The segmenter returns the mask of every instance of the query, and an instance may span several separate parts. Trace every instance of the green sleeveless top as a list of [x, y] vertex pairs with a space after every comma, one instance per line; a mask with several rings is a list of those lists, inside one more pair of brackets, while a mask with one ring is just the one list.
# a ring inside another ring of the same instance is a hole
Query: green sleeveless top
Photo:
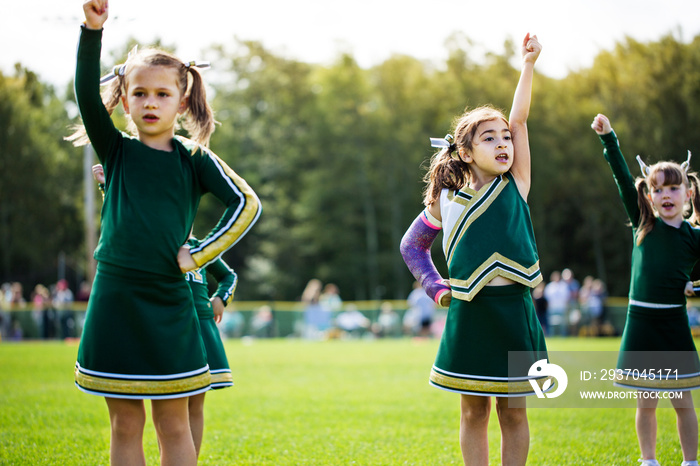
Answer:
[[498, 275], [533, 288], [542, 281], [538, 255], [528, 205], [522, 197], [511, 174], [506, 173], [483, 186], [478, 192], [467, 187], [457, 191], [443, 189], [440, 200], [443, 229], [443, 247], [448, 267], [452, 296], [458, 299], [469, 301], [490, 281]]

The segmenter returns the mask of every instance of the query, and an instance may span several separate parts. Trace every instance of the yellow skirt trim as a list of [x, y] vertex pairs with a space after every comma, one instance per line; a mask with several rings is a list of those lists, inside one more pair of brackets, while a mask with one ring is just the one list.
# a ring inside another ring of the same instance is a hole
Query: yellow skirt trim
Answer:
[[214, 385], [218, 384], [227, 383], [232, 384], [233, 382], [233, 378], [231, 372], [221, 372], [219, 373], [215, 373], [211, 374], [211, 384]]
[[87, 390], [97, 391], [103, 393], [107, 396], [110, 394], [117, 395], [136, 395], [153, 396], [183, 393], [199, 390], [208, 387], [211, 382], [211, 376], [209, 371], [193, 376], [185, 378], [173, 380], [134, 380], [105, 378], [86, 374], [82, 372], [76, 367], [75, 370], [75, 381], [81, 387]]
[[[535, 393], [532, 386], [528, 380], [508, 381], [498, 381], [452, 377], [438, 372], [433, 369], [430, 375], [430, 381], [442, 387], [450, 389], [468, 392], [478, 392], [508, 395], [534, 395]], [[548, 377], [537, 378], [536, 380], [540, 388]]]

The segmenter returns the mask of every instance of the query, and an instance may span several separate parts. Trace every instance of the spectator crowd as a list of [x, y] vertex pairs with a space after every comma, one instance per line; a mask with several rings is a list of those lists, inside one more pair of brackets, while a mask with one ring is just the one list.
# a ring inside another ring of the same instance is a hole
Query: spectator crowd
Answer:
[[[261, 305], [249, 313], [238, 311], [235, 301], [227, 310], [219, 327], [223, 336], [228, 338], [294, 336], [311, 340], [357, 338], [390, 338], [403, 337], [434, 338], [440, 336], [447, 310], [438, 307], [419, 285], [415, 283], [403, 306], [394, 301], [385, 301], [378, 304], [378, 310], [359, 309], [357, 303], [343, 302], [338, 287], [332, 283], [323, 284], [319, 279], [311, 279], [301, 294], [289, 333], [280, 332], [277, 320], [281, 317], [272, 304]], [[0, 336], [5, 340], [75, 338], [79, 337], [84, 317], [83, 306], [74, 304], [88, 301], [91, 286], [86, 282], [81, 283], [74, 295], [66, 279], [62, 279], [51, 285], [38, 284], [27, 294], [20, 282], [4, 283], [0, 290]], [[551, 272], [548, 282], [543, 282], [533, 290], [532, 294], [539, 320], [547, 336], [608, 336], [618, 332], [610, 322], [606, 306], [607, 293], [605, 283], [600, 279], [588, 275], [580, 283], [570, 268]], [[691, 306], [688, 314], [692, 324], [700, 325], [700, 312]]]

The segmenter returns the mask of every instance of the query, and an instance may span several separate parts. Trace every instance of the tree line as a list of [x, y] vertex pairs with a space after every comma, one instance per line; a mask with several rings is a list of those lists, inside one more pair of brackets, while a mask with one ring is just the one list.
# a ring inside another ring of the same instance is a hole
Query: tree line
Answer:
[[[445, 136], [454, 119], [468, 107], [491, 104], [508, 112], [520, 71], [514, 43], [507, 40], [502, 51], [476, 60], [468, 38], [456, 35], [446, 43], [450, 58], [437, 64], [398, 54], [371, 68], [361, 68], [351, 54], [342, 54], [330, 65], [311, 64], [276, 55], [258, 42], [242, 41], [209, 49], [214, 67], [207, 75], [218, 125], [210, 147], [249, 182], [263, 200], [264, 213], [254, 230], [223, 257], [240, 275], [238, 299], [296, 300], [310, 278], [338, 284], [344, 299], [405, 298], [413, 281], [397, 249], [402, 234], [421, 209], [423, 178], [432, 151], [427, 138]], [[700, 152], [700, 36], [686, 43], [670, 35], [646, 44], [628, 38], [598, 55], [591, 66], [558, 79], [536, 74], [529, 125], [533, 175], [529, 202], [544, 275], [569, 266], [579, 278], [589, 274], [604, 279], [612, 295], [627, 295], [632, 237], [615, 185], [590, 122], [599, 111], [610, 116], [633, 174], [638, 173], [634, 156], [641, 154], [648, 163], [663, 159], [684, 160], [686, 151]], [[0, 76], [0, 282], [22, 280], [26, 289], [55, 280], [59, 257], [64, 257], [73, 282], [86, 275], [82, 152], [62, 140], [76, 120], [71, 89], [61, 93], [39, 80], [33, 72], [18, 65], [13, 74]], [[216, 222], [222, 210], [216, 199], [204, 198], [195, 225], [195, 234], [204, 235]], [[439, 237], [434, 249], [435, 262], [444, 273]], [[690, 165], [700, 167], [700, 159]]]

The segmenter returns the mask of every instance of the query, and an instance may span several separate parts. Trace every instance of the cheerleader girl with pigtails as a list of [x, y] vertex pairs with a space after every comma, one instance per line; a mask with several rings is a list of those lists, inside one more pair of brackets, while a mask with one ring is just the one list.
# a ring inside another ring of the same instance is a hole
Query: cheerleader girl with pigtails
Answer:
[[[210, 264], [248, 232], [261, 213], [260, 201], [246, 182], [206, 147], [215, 124], [197, 62], [186, 62], [158, 49], [139, 50], [109, 75], [104, 101], [100, 93], [100, 60], [102, 31], [110, 9], [106, 0], [86, 0], [83, 5], [85, 17], [77, 52], [75, 92], [84, 127], [69, 138], [77, 145], [91, 143], [104, 170], [105, 179], [100, 238], [95, 253], [97, 270], [88, 306], [75, 369], [75, 385], [84, 392], [105, 397], [110, 419], [110, 461], [112, 465], [144, 465], [143, 435], [146, 419], [144, 400], [151, 400], [152, 416], [160, 448], [161, 464], [196, 465], [197, 455], [189, 423], [188, 399], [211, 388], [211, 377], [192, 294], [184, 274]], [[221, 200], [224, 213], [215, 228], [198, 244], [191, 248], [187, 243], [200, 198], [207, 192]], [[112, 110], [121, 103], [134, 126], [133, 136], [120, 132], [111, 121]], [[192, 141], [175, 135], [179, 121], [192, 137]]]
[[[238, 283], [238, 275], [220, 258], [205, 267], [187, 272], [185, 276], [191, 289], [202, 338], [204, 345], [211, 377], [211, 388], [215, 390], [233, 386], [232, 376], [225, 350], [217, 325], [221, 322], [226, 305], [232, 299]], [[188, 407], [190, 428], [195, 447], [197, 459], [200, 455], [204, 429], [204, 404], [206, 392], [202, 392], [189, 397]], [[93, 175], [104, 198], [105, 180], [102, 164], [97, 164], [92, 167]], [[210, 297], [208, 288], [210, 275], [214, 277], [217, 283], [217, 290]], [[187, 243], [191, 249], [196, 247], [202, 242], [191, 234]]]
[[[622, 155], [616, 135], [607, 116], [600, 114], [593, 119], [592, 128], [599, 136], [604, 148], [604, 155], [611, 169], [632, 228], [634, 241], [628, 311], [617, 364], [618, 376], [614, 385], [637, 390], [636, 430], [642, 457], [639, 461], [645, 466], [659, 466], [656, 456], [656, 441], [657, 433], [656, 410], [660, 392], [673, 392], [669, 398], [675, 410], [684, 466], [697, 466], [698, 423], [690, 390], [700, 388], [700, 364], [689, 324], [686, 307], [686, 295], [694, 295], [690, 275], [700, 256], [700, 230], [697, 226], [700, 212], [700, 184], [697, 175], [689, 171], [690, 158], [681, 164], [665, 161], [648, 166], [637, 156], [643, 176], [635, 181]], [[687, 221], [688, 209], [692, 206], [693, 215]]]
[[[463, 114], [457, 122], [454, 135], [432, 143], [443, 148], [433, 157], [426, 179], [428, 183], [424, 199], [425, 209], [408, 229], [401, 242], [401, 252], [410, 271], [434, 300], [449, 309], [437, 356], [430, 375], [432, 386], [461, 394], [460, 442], [464, 463], [468, 465], [488, 465], [487, 427], [493, 396], [502, 436], [502, 464], [525, 466], [529, 448], [529, 430], [524, 397], [536, 393], [527, 376], [531, 365], [547, 357], [544, 335], [536, 315], [530, 290], [542, 281], [537, 250], [527, 200], [530, 187], [530, 152], [527, 127], [535, 62], [542, 48], [535, 35], [527, 34], [522, 42], [522, 71], [515, 93], [509, 121], [500, 111], [490, 107], [480, 107]], [[449, 277], [443, 280], [432, 262], [430, 247], [441, 230]], [[510, 351], [525, 353], [528, 363], [518, 371], [508, 371]]]

